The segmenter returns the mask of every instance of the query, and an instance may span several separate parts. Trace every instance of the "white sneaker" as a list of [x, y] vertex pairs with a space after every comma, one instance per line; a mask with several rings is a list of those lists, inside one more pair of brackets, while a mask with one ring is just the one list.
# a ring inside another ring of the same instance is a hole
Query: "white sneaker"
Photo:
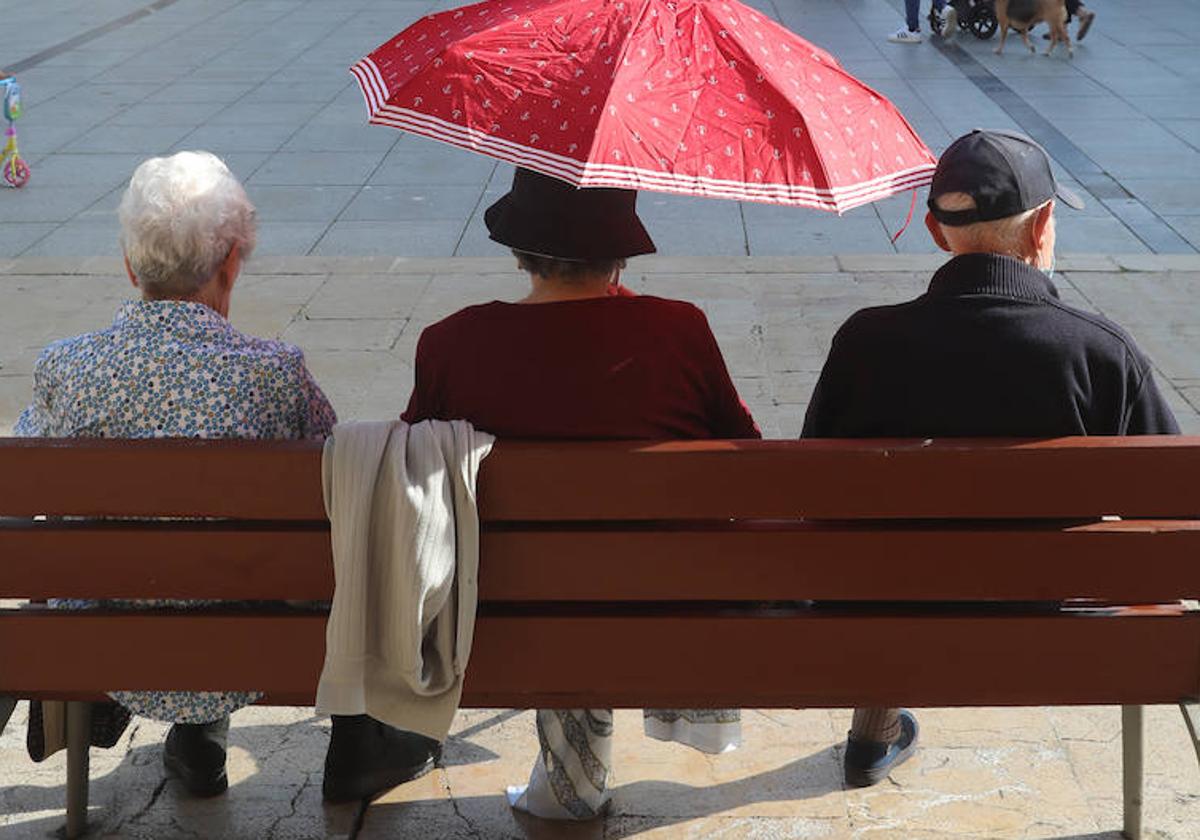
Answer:
[[902, 27], [887, 37], [888, 42], [898, 43], [917, 44], [922, 43], [922, 36], [919, 31], [916, 32], [908, 30], [907, 27]]

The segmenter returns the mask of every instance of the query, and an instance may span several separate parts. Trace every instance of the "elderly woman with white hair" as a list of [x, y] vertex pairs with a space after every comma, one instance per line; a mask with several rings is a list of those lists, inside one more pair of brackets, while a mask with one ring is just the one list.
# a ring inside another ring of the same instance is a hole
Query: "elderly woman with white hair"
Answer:
[[[241, 185], [219, 158], [204, 152], [183, 152], [147, 160], [137, 168], [120, 204], [119, 215], [126, 271], [141, 299], [123, 304], [110, 328], [51, 343], [39, 357], [34, 373], [34, 399], [14, 427], [17, 436], [142, 438], [157, 437], [249, 438], [303, 438], [327, 436], [336, 420], [333, 409], [307, 369], [300, 349], [283, 342], [252, 337], [237, 331], [227, 319], [233, 289], [244, 260], [253, 252], [256, 236], [255, 210]], [[173, 723], [164, 751], [164, 764], [194, 795], [215, 795], [226, 789], [225, 740], [230, 712], [255, 701], [259, 695], [245, 692], [113, 692], [113, 698], [135, 713]]]

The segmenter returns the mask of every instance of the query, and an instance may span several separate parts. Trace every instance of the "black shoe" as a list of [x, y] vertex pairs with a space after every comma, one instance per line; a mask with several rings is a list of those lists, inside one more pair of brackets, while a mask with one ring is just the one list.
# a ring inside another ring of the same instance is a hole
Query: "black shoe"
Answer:
[[436, 740], [386, 725], [366, 715], [332, 717], [332, 734], [325, 762], [322, 798], [329, 802], [342, 802], [372, 798], [398, 785], [427, 774], [441, 757], [442, 747]]
[[853, 787], [866, 787], [874, 785], [886, 778], [891, 771], [910, 757], [914, 753], [918, 738], [919, 727], [913, 713], [903, 708], [900, 712], [901, 732], [896, 741], [891, 743], [860, 741], [848, 737], [844, 759], [844, 777], [847, 785]]
[[198, 797], [211, 797], [223, 793], [228, 786], [225, 764], [229, 719], [227, 716], [217, 721], [205, 724], [173, 724], [164, 744], [163, 763], [168, 774], [178, 778], [189, 793]]

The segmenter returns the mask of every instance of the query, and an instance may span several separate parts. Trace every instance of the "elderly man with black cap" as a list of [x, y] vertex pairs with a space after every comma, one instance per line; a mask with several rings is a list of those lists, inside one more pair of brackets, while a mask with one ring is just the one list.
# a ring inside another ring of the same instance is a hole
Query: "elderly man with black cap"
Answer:
[[[937, 246], [954, 254], [934, 275], [927, 291], [912, 301], [857, 311], [838, 331], [807, 410], [804, 437], [1043, 437], [1077, 435], [1178, 434], [1178, 426], [1153, 379], [1150, 362], [1121, 328], [1100, 315], [1064, 305], [1053, 285], [1056, 199], [1077, 210], [1083, 206], [1078, 196], [1055, 181], [1046, 152], [1031, 139], [1016, 132], [976, 130], [954, 141], [940, 158], [931, 186], [926, 224]], [[845, 780], [852, 786], [874, 785], [913, 753], [917, 739], [917, 720], [907, 709], [856, 709], [844, 757]], [[880, 649], [880, 656], [905, 656], [901, 641]]]
[[[551, 177], [518, 168], [510, 191], [485, 212], [491, 239], [509, 247], [530, 279], [530, 291], [516, 303], [495, 301], [468, 307], [425, 329], [416, 350], [414, 389], [403, 419], [411, 424], [426, 419], [463, 419], [501, 438], [574, 439], [671, 439], [759, 437], [758, 428], [736, 393], [719, 348], [702, 312], [690, 303], [629, 293], [618, 282], [627, 258], [656, 250], [636, 214], [636, 191], [602, 188], [579, 189]], [[574, 820], [595, 817], [607, 804], [611, 751], [612, 713], [607, 709], [538, 710], [537, 727], [541, 750], [527, 785], [508, 790], [512, 807], [546, 818]], [[646, 710], [646, 732], [653, 737], [679, 741], [707, 752], [719, 752], [736, 747], [740, 734], [738, 710]]]

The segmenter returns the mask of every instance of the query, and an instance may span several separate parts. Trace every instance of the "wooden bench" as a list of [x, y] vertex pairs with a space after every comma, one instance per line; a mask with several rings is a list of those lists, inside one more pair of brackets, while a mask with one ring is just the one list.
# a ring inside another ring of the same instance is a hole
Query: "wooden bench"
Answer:
[[[1135, 839], [1141, 828], [1142, 704], [1180, 703], [1196, 740], [1200, 678], [1200, 611], [1179, 602], [1200, 596], [1200, 438], [1074, 438], [1044, 441], [847, 441], [497, 444], [480, 475], [479, 502], [483, 527], [478, 628], [463, 703], [473, 707], [795, 707], [1121, 704], [1124, 708], [1126, 835]], [[3, 440], [0, 448], [0, 599], [91, 598], [329, 599], [332, 577], [316, 443], [281, 442]], [[311, 705], [323, 657], [324, 616], [270, 609], [193, 611], [67, 611], [25, 607], [0, 610], [0, 697], [68, 699], [68, 835], [84, 831], [87, 795], [87, 703], [106, 689], [262, 689], [273, 704]], [[896, 657], [876, 655], [884, 639], [896, 642]], [[1026, 603], [1081, 599], [1059, 609]], [[1125, 604], [1176, 604], [1170, 607], [1125, 608]]]

